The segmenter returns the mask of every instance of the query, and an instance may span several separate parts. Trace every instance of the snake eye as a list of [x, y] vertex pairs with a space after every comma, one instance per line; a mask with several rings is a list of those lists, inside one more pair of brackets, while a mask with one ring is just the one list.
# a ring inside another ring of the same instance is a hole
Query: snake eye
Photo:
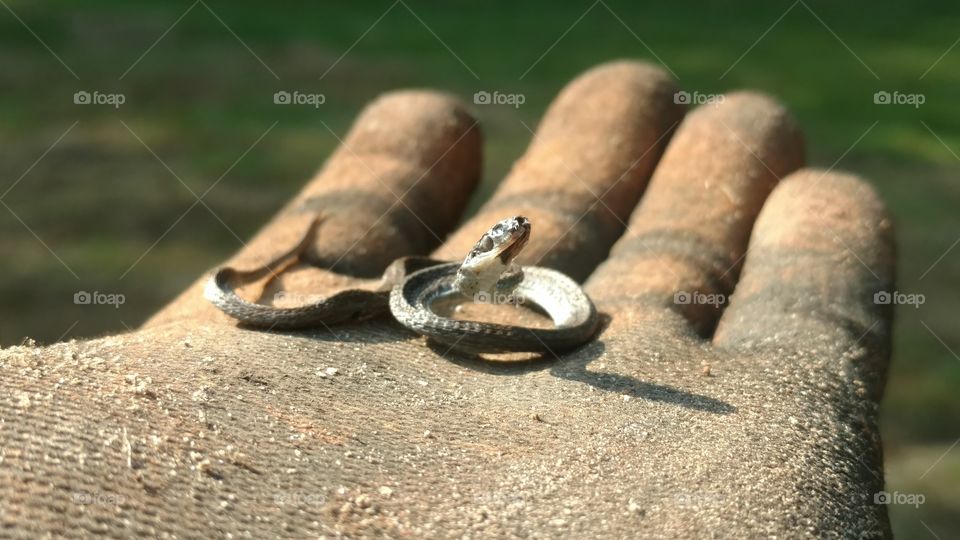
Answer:
[[478, 244], [478, 249], [482, 252], [487, 252], [493, 249], [494, 243], [490, 236], [485, 235]]

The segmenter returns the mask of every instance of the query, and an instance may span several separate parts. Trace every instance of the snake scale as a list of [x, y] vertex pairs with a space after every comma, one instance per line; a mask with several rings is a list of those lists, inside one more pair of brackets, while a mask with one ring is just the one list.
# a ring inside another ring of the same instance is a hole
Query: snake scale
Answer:
[[[247, 326], [270, 329], [290, 329], [326, 326], [375, 317], [389, 312], [402, 325], [449, 347], [467, 352], [562, 352], [579, 346], [590, 340], [597, 331], [599, 320], [593, 303], [577, 283], [563, 273], [547, 268], [517, 265], [514, 261], [530, 237], [530, 223], [525, 217], [517, 216], [500, 221], [485, 233], [461, 263], [439, 261], [423, 257], [403, 257], [390, 264], [374, 289], [345, 289], [314, 302], [294, 307], [276, 307], [247, 301], [237, 294], [234, 287], [278, 274], [300, 260], [314, 240], [321, 218], [314, 220], [302, 240], [294, 248], [261, 267], [244, 271], [225, 266], [215, 271], [205, 285], [204, 296], [217, 308]], [[554, 323], [554, 328], [535, 328], [449, 318], [435, 313], [435, 304], [458, 304], [470, 301], [481, 303], [522, 303], [546, 313]]]

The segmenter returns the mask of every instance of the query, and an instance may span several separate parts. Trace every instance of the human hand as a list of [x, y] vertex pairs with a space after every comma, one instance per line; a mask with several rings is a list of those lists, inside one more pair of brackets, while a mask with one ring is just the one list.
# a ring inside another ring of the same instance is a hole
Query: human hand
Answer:
[[[874, 302], [874, 294], [892, 288], [894, 255], [890, 220], [874, 192], [855, 176], [805, 169], [799, 132], [781, 105], [759, 94], [737, 93], [683, 115], [673, 82], [659, 69], [628, 61], [599, 66], [572, 82], [552, 104], [526, 152], [487, 204], [432, 253], [438, 258], [459, 260], [490, 224], [508, 215], [523, 214], [533, 222], [533, 237], [518, 262], [553, 267], [583, 281], [606, 325], [595, 341], [570, 354], [526, 362], [494, 363], [431, 346], [387, 318], [303, 332], [276, 333], [240, 329], [201, 299], [202, 279], [135, 333], [86, 342], [3, 351], [2, 416], [45, 408], [1, 431], [3, 458], [5, 521], [30, 532], [61, 532], [64, 519], [76, 518], [87, 531], [190, 535], [212, 530], [251, 535], [441, 536], [490, 535], [617, 537], [631, 536], [890, 535], [884, 506], [873, 503], [883, 484], [876, 414], [889, 355], [890, 309]], [[481, 172], [480, 133], [471, 117], [451, 98], [427, 92], [404, 92], [381, 98], [366, 111], [322, 172], [229, 264], [254, 267], [297, 242], [306, 224], [322, 211], [327, 215], [306, 263], [268, 284], [264, 297], [278, 290], [312, 295], [368, 284], [397, 256], [427, 253], [456, 223]], [[76, 492], [114, 495], [117, 505], [76, 505]]]

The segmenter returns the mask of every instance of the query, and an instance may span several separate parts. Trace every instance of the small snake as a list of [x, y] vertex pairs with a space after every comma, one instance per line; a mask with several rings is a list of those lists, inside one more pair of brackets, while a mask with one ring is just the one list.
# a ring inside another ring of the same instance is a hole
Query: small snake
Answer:
[[[560, 352], [582, 345], [595, 335], [599, 322], [593, 303], [577, 283], [558, 271], [540, 267], [521, 267], [513, 261], [530, 238], [530, 221], [518, 216], [500, 221], [485, 233], [461, 263], [444, 262], [424, 257], [402, 257], [391, 263], [384, 273], [378, 286], [372, 289], [346, 289], [309, 304], [289, 308], [269, 306], [244, 300], [235, 292], [235, 286], [257, 281], [271, 275], [275, 276], [299, 261], [314, 240], [321, 218], [315, 219], [297, 246], [261, 267], [246, 272], [227, 267], [217, 269], [205, 285], [204, 296], [220, 310], [248, 326], [272, 329], [288, 329], [324, 326], [370, 318], [389, 312], [402, 325], [452, 348], [470, 352]], [[555, 327], [545, 329], [455, 319], [437, 315], [435, 305], [457, 305], [471, 300], [477, 303], [525, 304], [546, 313], [553, 321]]]

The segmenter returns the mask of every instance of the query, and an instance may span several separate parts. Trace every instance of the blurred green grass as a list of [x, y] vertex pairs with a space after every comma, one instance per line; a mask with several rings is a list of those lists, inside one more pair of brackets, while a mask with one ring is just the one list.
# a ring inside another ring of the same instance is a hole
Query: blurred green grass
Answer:
[[[897, 218], [900, 255], [899, 290], [925, 294], [924, 306], [898, 310], [894, 360], [882, 412], [890, 488], [929, 494], [921, 509], [892, 507], [896, 533], [909, 538], [960, 530], [960, 496], [955, 489], [960, 460], [957, 387], [960, 381], [960, 319], [954, 314], [960, 295], [954, 284], [960, 265], [960, 245], [935, 263], [960, 236], [960, 108], [955, 107], [960, 78], [960, 46], [944, 55], [958, 37], [959, 7], [933, 1], [877, 6], [855, 3], [707, 2], [695, 7], [664, 3], [447, 2], [279, 3], [269, 6], [221, 1], [156, 3], [112, 0], [19, 2], [6, 3], [78, 76], [77, 80], [8, 10], [0, 10], [0, 173], [3, 191], [31, 169], [2, 199], [12, 212], [0, 207], [0, 248], [6, 257], [0, 268], [0, 344], [11, 345], [29, 336], [43, 342], [115, 332], [137, 325], [202, 272], [232, 253], [307, 180], [337, 143], [348, 127], [365, 102], [394, 88], [433, 86], [469, 99], [478, 90], [524, 93], [523, 107], [477, 107], [487, 139], [486, 177], [471, 208], [484, 198], [529, 141], [528, 131], [559, 88], [579, 72], [605, 60], [628, 57], [656, 60], [649, 47], [690, 92], [714, 93], [747, 87], [769, 92], [788, 104], [806, 131], [810, 164], [855, 171], [874, 181]], [[128, 100], [120, 109], [74, 105], [72, 95], [78, 90], [124, 93]], [[273, 105], [276, 90], [325, 93], [328, 102], [319, 109]], [[128, 301], [121, 308], [73, 305], [72, 295], [79, 290], [124, 293]], [[874, 105], [874, 92], [922, 93], [927, 101], [920, 107]], [[79, 122], [42, 160], [36, 160], [75, 122]], [[190, 206], [228, 170], [200, 205]], [[932, 473], [922, 474], [942, 454]]]

